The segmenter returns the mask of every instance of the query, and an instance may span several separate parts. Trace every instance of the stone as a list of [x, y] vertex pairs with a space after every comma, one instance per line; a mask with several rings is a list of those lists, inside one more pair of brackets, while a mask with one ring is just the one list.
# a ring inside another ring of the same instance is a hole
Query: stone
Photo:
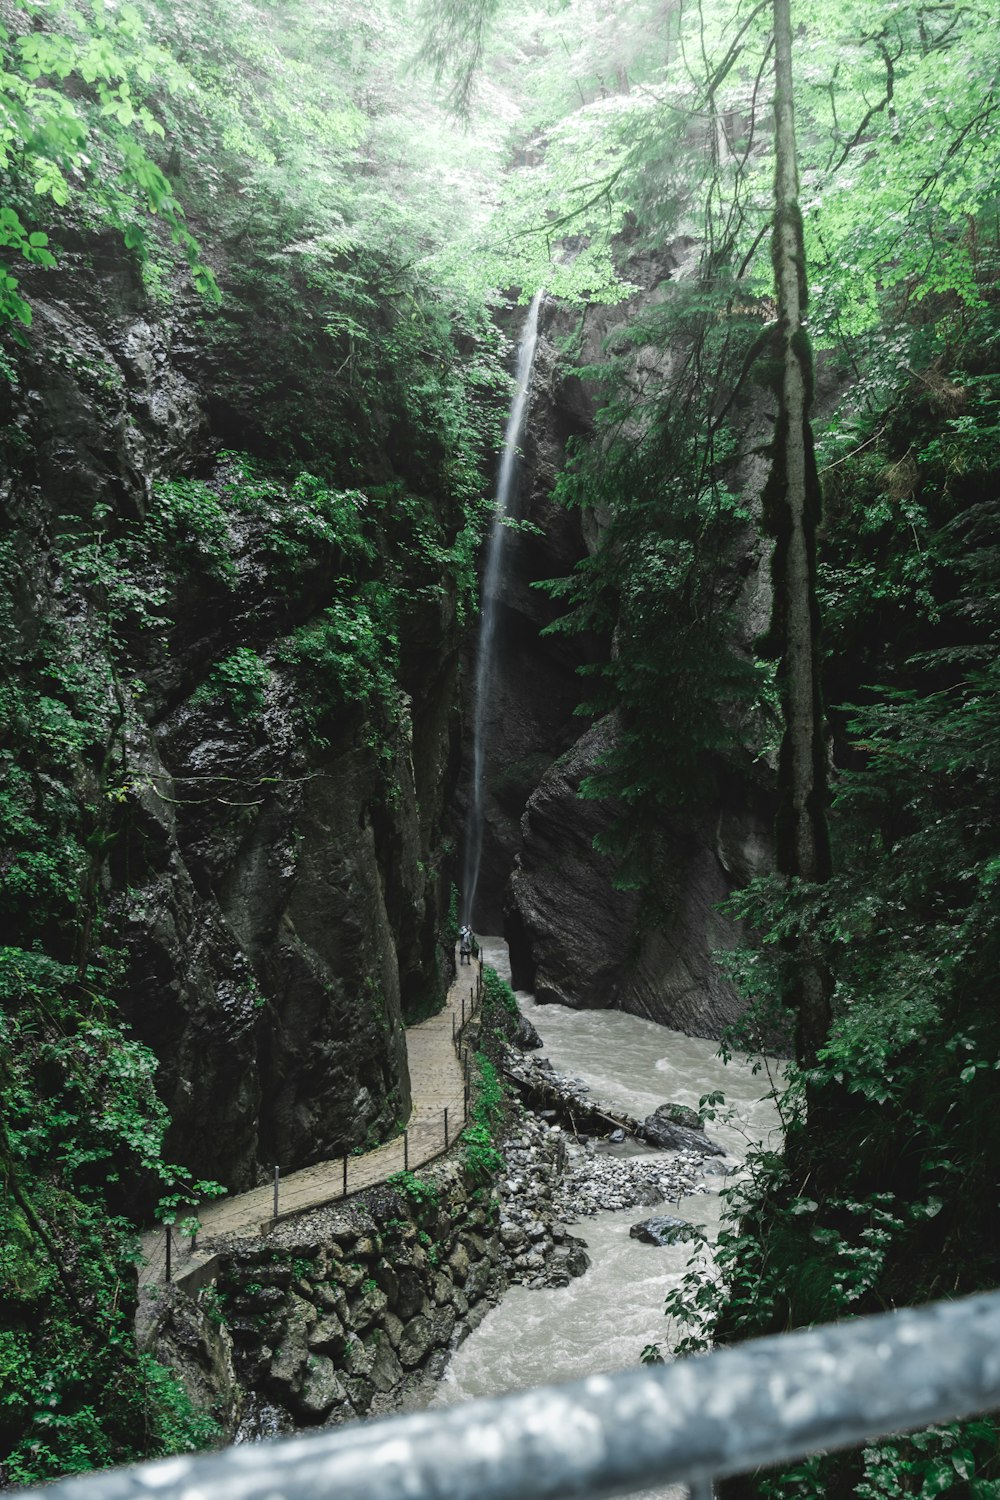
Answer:
[[336, 1283], [324, 1282], [313, 1285], [313, 1300], [320, 1309], [334, 1313], [342, 1322], [346, 1320], [348, 1313], [347, 1299], [342, 1286]]
[[512, 1039], [515, 1045], [523, 1051], [536, 1050], [542, 1048], [544, 1044], [542, 1039], [532, 1022], [523, 1015], [519, 1015], [515, 1025], [515, 1031]]
[[463, 1284], [468, 1276], [470, 1268], [470, 1261], [468, 1251], [461, 1241], [455, 1245], [448, 1258], [448, 1263], [453, 1273], [455, 1280]]
[[350, 1375], [371, 1377], [377, 1351], [372, 1341], [363, 1341], [357, 1334], [351, 1333], [344, 1344], [343, 1359], [344, 1367]]
[[688, 1241], [706, 1241], [706, 1235], [702, 1228], [678, 1217], [668, 1215], [651, 1218], [631, 1226], [629, 1236], [643, 1242], [659, 1246], [665, 1246]]
[[526, 1235], [524, 1229], [510, 1221], [505, 1221], [500, 1228], [500, 1239], [503, 1245], [512, 1250], [516, 1250], [526, 1243]]
[[398, 1358], [403, 1367], [409, 1369], [421, 1364], [433, 1346], [434, 1342], [434, 1327], [428, 1318], [419, 1314], [405, 1324], [398, 1348]]
[[303, 1370], [307, 1356], [307, 1350], [303, 1343], [285, 1338], [274, 1351], [268, 1366], [267, 1381], [285, 1399], [294, 1399], [300, 1389]]
[[704, 1123], [697, 1111], [683, 1105], [671, 1102], [659, 1105], [654, 1112], [655, 1117], [664, 1119], [669, 1123], [680, 1125], [692, 1130], [704, 1131]]
[[355, 1331], [362, 1332], [380, 1318], [388, 1308], [388, 1301], [385, 1292], [373, 1282], [364, 1286], [360, 1296], [350, 1305], [349, 1320], [350, 1325]]
[[344, 1325], [335, 1313], [326, 1313], [309, 1331], [307, 1338], [307, 1345], [310, 1351], [333, 1348], [342, 1349], [345, 1337]]
[[578, 1277], [584, 1274], [591, 1264], [590, 1258], [580, 1245], [573, 1245], [565, 1262], [565, 1270], [571, 1277]]
[[393, 1266], [387, 1259], [383, 1258], [379, 1262], [375, 1271], [375, 1280], [385, 1294], [390, 1308], [395, 1307], [399, 1296], [399, 1281]]
[[441, 1305], [451, 1301], [455, 1288], [454, 1284], [442, 1271], [435, 1271], [431, 1283], [431, 1294], [435, 1303]]
[[302, 1414], [318, 1420], [327, 1415], [333, 1406], [343, 1402], [347, 1396], [347, 1392], [330, 1359], [321, 1355], [310, 1355], [305, 1363], [301, 1388], [298, 1398], [297, 1405]]
[[389, 1394], [403, 1378], [403, 1367], [387, 1335], [383, 1334], [377, 1329], [373, 1338], [374, 1348], [374, 1356], [369, 1377], [376, 1390], [383, 1394]]
[[279, 1286], [259, 1286], [251, 1289], [252, 1285], [241, 1287], [235, 1298], [236, 1305], [245, 1312], [255, 1312], [284, 1307], [287, 1293]]
[[382, 1326], [394, 1348], [398, 1348], [404, 1325], [399, 1317], [387, 1310], [382, 1319]]
[[448, 1305], [436, 1309], [427, 1317], [433, 1331], [433, 1342], [438, 1345], [445, 1345], [449, 1343], [456, 1324], [456, 1312], [452, 1306]]
[[712, 1141], [702, 1131], [696, 1131], [675, 1123], [654, 1113], [642, 1122], [642, 1133], [650, 1144], [666, 1149], [692, 1152], [702, 1156], [725, 1156], [724, 1148]]
[[407, 1265], [397, 1265], [398, 1293], [394, 1310], [403, 1322], [422, 1311], [426, 1298], [424, 1281], [415, 1266]]
[[340, 1268], [338, 1274], [341, 1285], [348, 1290], [353, 1290], [365, 1280], [368, 1274], [365, 1267], [355, 1262], [345, 1262]]
[[347, 1379], [346, 1384], [350, 1404], [359, 1415], [368, 1411], [374, 1398], [375, 1388], [371, 1381], [361, 1376], [352, 1376]]

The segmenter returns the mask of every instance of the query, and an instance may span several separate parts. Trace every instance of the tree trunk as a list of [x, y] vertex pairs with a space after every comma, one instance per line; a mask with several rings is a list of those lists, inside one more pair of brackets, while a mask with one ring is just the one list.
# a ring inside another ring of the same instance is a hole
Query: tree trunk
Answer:
[[[799, 208], [792, 80], [790, 0], [773, 0], [775, 43], [775, 215], [772, 251], [777, 295], [780, 386], [773, 464], [765, 496], [765, 510], [776, 538], [772, 569], [774, 597], [771, 637], [779, 662], [779, 681], [786, 721], [779, 768], [778, 869], [787, 876], [811, 882], [825, 881], [831, 868], [826, 820], [826, 758], [819, 666], [815, 535], [821, 501], [809, 417], [812, 394], [811, 354], [804, 322], [807, 295], [802, 224]], [[810, 1067], [829, 1030], [829, 979], [819, 958], [799, 952], [792, 1000], [797, 1014], [796, 1055], [801, 1065]]]

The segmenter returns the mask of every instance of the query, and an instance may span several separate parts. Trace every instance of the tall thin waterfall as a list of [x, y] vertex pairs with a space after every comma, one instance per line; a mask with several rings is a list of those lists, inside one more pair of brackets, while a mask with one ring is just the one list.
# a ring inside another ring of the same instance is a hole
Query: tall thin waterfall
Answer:
[[508, 515], [517, 492], [519, 447], [528, 410], [532, 370], [537, 340], [539, 310], [543, 294], [540, 289], [530, 304], [518, 348], [515, 392], [505, 433], [496, 493], [496, 508], [486, 552], [476, 670], [473, 727], [473, 767], [467, 826], [462, 904], [463, 920], [472, 923], [481, 862], [484, 827], [484, 783], [488, 709], [495, 663], [498, 592], [502, 580], [507, 531], [502, 519]]

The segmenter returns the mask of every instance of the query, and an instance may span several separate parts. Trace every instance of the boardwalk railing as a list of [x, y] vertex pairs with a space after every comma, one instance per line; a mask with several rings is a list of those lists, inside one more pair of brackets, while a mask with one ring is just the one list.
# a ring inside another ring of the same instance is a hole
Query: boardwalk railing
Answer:
[[669, 1364], [369, 1423], [259, 1446], [243, 1446], [205, 1457], [178, 1457], [133, 1469], [71, 1479], [50, 1492], [53, 1500], [268, 1500], [468, 1500], [592, 1500], [675, 1481], [687, 1484], [696, 1500], [711, 1495], [713, 1479], [1000, 1407], [1000, 1292], [952, 1302], [783, 1335]]
[[[451, 1039], [462, 1071], [452, 1094], [438, 1094], [433, 1105], [417, 1109], [400, 1135], [372, 1152], [338, 1158], [284, 1179], [276, 1166], [272, 1186], [239, 1196], [235, 1201], [260, 1201], [255, 1228], [263, 1234], [282, 1221], [344, 1199], [398, 1173], [429, 1164], [451, 1149], [468, 1120], [472, 1085], [471, 1053], [466, 1044], [466, 1028], [476, 1015], [482, 1000], [482, 960], [460, 968], [444, 1009], [451, 1013]], [[165, 1226], [155, 1259], [149, 1255], [140, 1273], [140, 1282], [199, 1280], [199, 1264], [191, 1258], [196, 1246], [195, 1236], [184, 1236], [172, 1226]], [[219, 1200], [214, 1214], [212, 1204], [202, 1209], [206, 1234], [218, 1233], [217, 1211], [235, 1200]], [[323, 1171], [326, 1186], [318, 1187], [314, 1173]]]

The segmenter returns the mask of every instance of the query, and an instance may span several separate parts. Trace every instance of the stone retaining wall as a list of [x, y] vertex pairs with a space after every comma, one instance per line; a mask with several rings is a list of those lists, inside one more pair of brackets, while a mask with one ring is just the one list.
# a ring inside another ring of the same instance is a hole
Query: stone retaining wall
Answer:
[[441, 1376], [450, 1355], [508, 1285], [495, 1228], [496, 1206], [489, 1189], [474, 1183], [460, 1160], [438, 1163], [411, 1181], [411, 1192], [385, 1184], [347, 1203], [317, 1210], [275, 1228], [265, 1239], [239, 1238], [217, 1243], [218, 1267], [215, 1282], [192, 1299], [176, 1289], [160, 1297], [147, 1321], [146, 1341], [160, 1359], [176, 1368], [197, 1404], [214, 1408], [230, 1441], [248, 1412], [268, 1407], [268, 1431], [334, 1423], [419, 1402], [422, 1383]]

